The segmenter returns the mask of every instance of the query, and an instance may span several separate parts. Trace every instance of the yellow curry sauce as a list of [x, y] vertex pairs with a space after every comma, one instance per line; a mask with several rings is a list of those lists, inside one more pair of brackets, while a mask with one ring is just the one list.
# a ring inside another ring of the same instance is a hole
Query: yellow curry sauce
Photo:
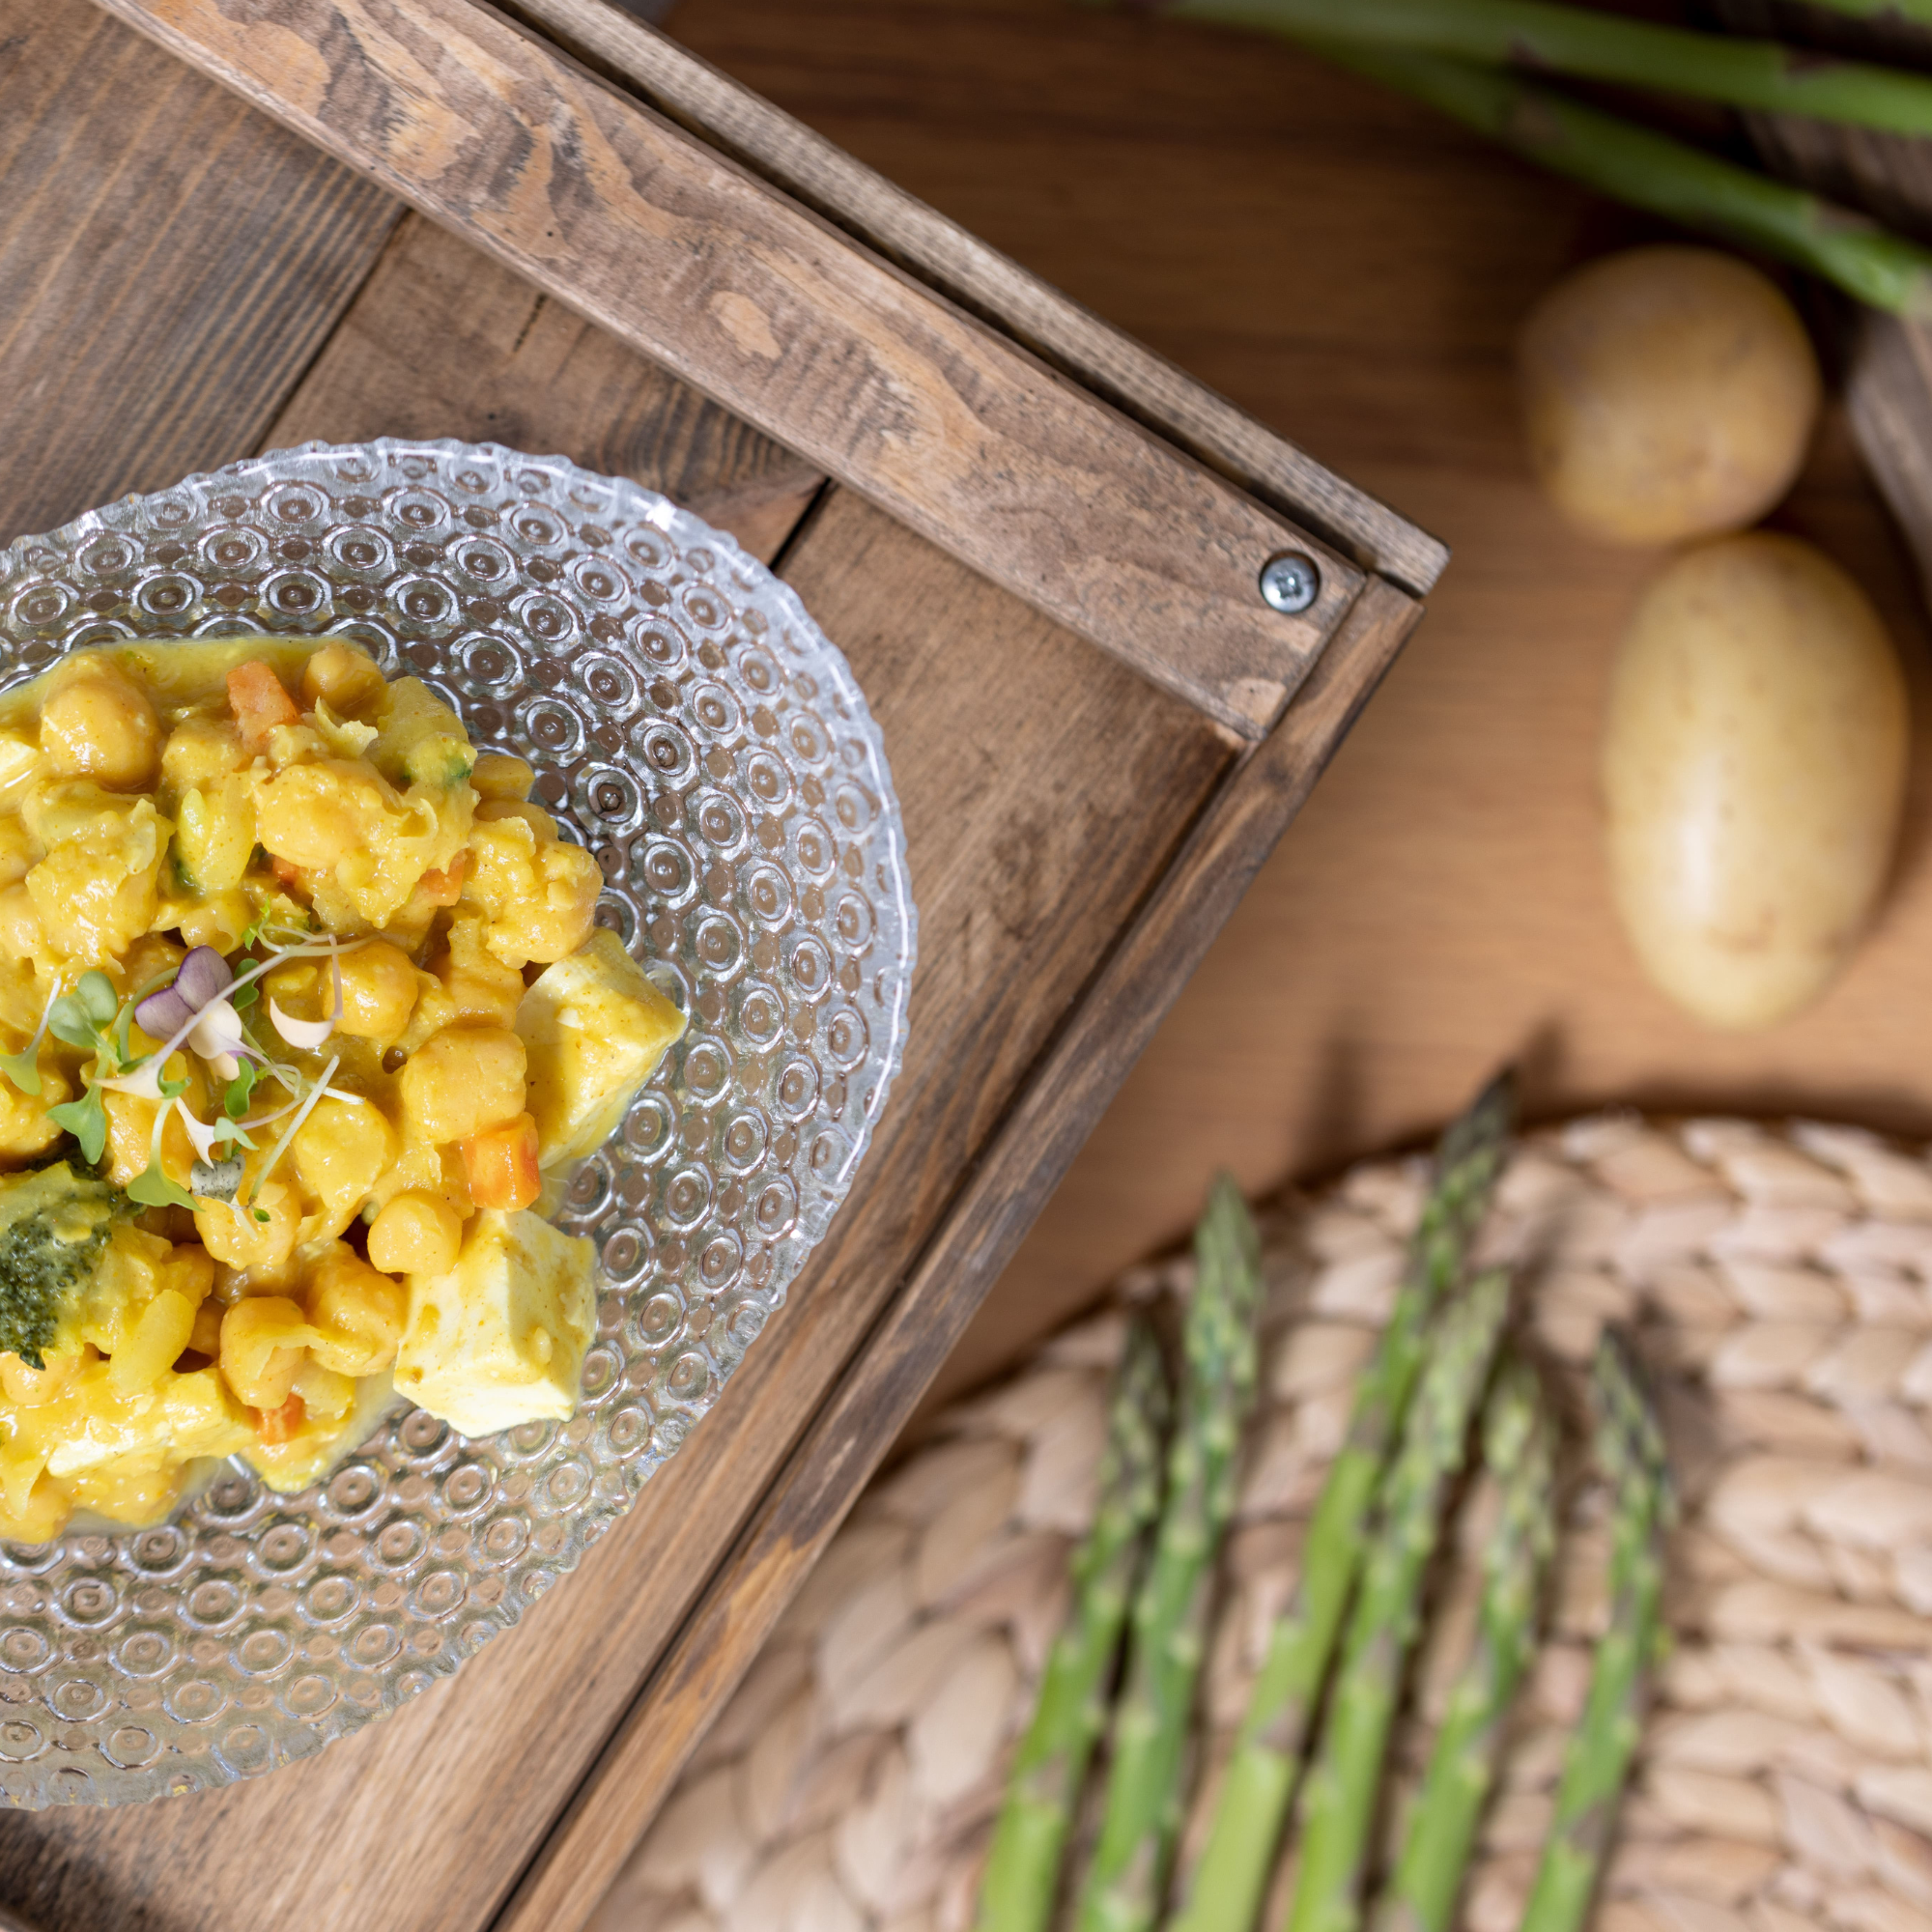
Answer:
[[77, 1508], [132, 1524], [165, 1516], [194, 1460], [242, 1454], [280, 1490], [305, 1487], [358, 1437], [389, 1384], [470, 1435], [571, 1411], [593, 1321], [592, 1249], [543, 1219], [570, 1167], [606, 1139], [684, 1022], [593, 914], [602, 877], [590, 854], [558, 838], [521, 758], [472, 751], [457, 716], [417, 679], [387, 683], [366, 652], [344, 640], [252, 638], [203, 643], [131, 643], [83, 651], [0, 701], [0, 1537], [43, 1541]]

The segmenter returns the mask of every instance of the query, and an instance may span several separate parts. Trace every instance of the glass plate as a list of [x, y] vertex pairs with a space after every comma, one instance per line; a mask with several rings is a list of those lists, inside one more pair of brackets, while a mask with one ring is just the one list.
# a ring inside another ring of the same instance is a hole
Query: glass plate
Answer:
[[711, 1405], [843, 1200], [901, 1059], [916, 929], [901, 821], [878, 731], [847, 665], [785, 586], [729, 539], [652, 491], [496, 446], [387, 440], [279, 452], [116, 504], [0, 552], [1, 689], [82, 645], [131, 637], [337, 632], [364, 640], [391, 674], [419, 674], [457, 707], [478, 746], [515, 751], [538, 768], [537, 795], [606, 871], [600, 913], [691, 1017], [688, 1033], [570, 1190], [561, 1224], [596, 1240], [604, 1274], [577, 1416], [469, 1441], [422, 1411], [399, 1409], [321, 1487], [280, 1497], [237, 1463], [161, 1527], [0, 1548], [0, 1797], [17, 1806], [137, 1801], [254, 1776], [388, 1713], [513, 1623], [621, 1514]]

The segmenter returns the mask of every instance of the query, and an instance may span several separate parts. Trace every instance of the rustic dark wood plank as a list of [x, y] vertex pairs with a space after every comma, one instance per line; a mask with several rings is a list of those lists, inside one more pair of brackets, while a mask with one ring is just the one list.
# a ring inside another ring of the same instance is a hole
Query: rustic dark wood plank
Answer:
[[[665, 493], [733, 535], [768, 561], [798, 521], [823, 480], [821, 472], [459, 240], [414, 213], [407, 213], [378, 267], [264, 440], [277, 447], [312, 439], [340, 442], [386, 435], [501, 442], [518, 449], [560, 453], [599, 472], [623, 475]], [[422, 345], [434, 341], [439, 353], [425, 359]]]
[[589, 1918], [690, 1756], [881, 1461], [985, 1294], [1172, 1001], [1290, 823], [1422, 611], [1417, 602], [1374, 579], [1283, 721], [1225, 786], [1026, 1086], [1012, 1116], [794, 1453], [494, 1928], [494, 1932], [577, 1932]]
[[1129, 413], [1211, 464], [1361, 564], [1420, 595], [1434, 586], [1447, 561], [1447, 548], [1188, 375], [696, 54], [605, 0], [513, 0], [510, 10], [622, 81], [653, 105], [724, 146], [768, 179]]
[[[879, 503], [895, 518], [1236, 731], [1258, 737], [1279, 713], [1363, 582], [1360, 570], [1189, 457], [1118, 413], [692, 136], [472, 0], [283, 0], [272, 12], [225, 12], [220, 0], [100, 0], [100, 4], [421, 208], [577, 310]], [[1283, 616], [1261, 601], [1257, 577], [1266, 558], [1287, 548], [1320, 558], [1321, 593], [1308, 612]]]
[[77, 0], [0, 0], [0, 540], [53, 527], [125, 491], [152, 489], [248, 453], [376, 260], [401, 210], [384, 192], [176, 62], [157, 61], [146, 41]]
[[[905, 1066], [857, 1187], [782, 1310], [744, 1359], [713, 1412], [582, 1567], [507, 1634], [397, 1717], [262, 1781], [121, 1812], [51, 1812], [0, 1816], [0, 1889], [56, 1932], [106, 1923], [114, 1900], [134, 1924], [238, 1932], [297, 1920], [309, 1932], [479, 1927], [500, 1904], [768, 1485], [944, 1221], [955, 1253], [1006, 1241], [1016, 1207], [959, 1196], [963, 1178], [1001, 1142], [1014, 1105], [1123, 928], [1158, 883], [1232, 760], [1219, 729], [848, 494], [836, 491], [794, 546], [785, 574], [848, 656], [880, 722], [901, 799], [922, 933]], [[1065, 1079], [1043, 1096], [1053, 1132], [1025, 1161], [1035, 1205], [1104, 1095], [1091, 1081]], [[1172, 997], [1225, 909], [1217, 896], [1197, 909], [1198, 923], [1147, 967], [1147, 1014]], [[1118, 1014], [1123, 1053], [1140, 1019]]]

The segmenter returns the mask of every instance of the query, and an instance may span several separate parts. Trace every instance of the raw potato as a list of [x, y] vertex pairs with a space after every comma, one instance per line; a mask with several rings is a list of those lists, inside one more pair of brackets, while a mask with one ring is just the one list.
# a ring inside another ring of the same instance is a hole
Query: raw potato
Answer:
[[1899, 816], [1907, 753], [1907, 706], [1902, 675], [1883, 623], [1857, 583], [1810, 545], [1792, 537], [1760, 531], [1696, 548], [1668, 568], [1640, 602], [1615, 666], [1602, 755], [1612, 885], [1625, 926], [1650, 978], [1690, 1012], [1719, 1027], [1750, 1028], [1779, 1020], [1814, 999], [1837, 970], [1866, 923], [1886, 878]]
[[1728, 255], [1687, 246], [1653, 246], [1606, 258], [1572, 274], [1533, 309], [1520, 341], [1520, 380], [1532, 467], [1545, 490], [1570, 522], [1590, 534], [1620, 545], [1665, 544], [1744, 528], [1773, 507], [1789, 489], [1802, 463], [1819, 409], [1821, 383], [1809, 341], [1789, 302], [1764, 274]]

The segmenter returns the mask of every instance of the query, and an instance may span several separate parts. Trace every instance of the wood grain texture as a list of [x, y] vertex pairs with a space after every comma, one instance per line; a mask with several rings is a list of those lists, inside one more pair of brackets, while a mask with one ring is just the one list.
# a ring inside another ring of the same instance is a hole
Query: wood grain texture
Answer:
[[1174, 997], [1300, 807], [1422, 611], [1419, 603], [1374, 579], [1285, 718], [1223, 787], [1025, 1088], [1012, 1114], [858, 1356], [835, 1388], [530, 1870], [494, 1932], [577, 1932], [590, 1917], [690, 1756], [888, 1450], [1084, 1139], [1084, 1126], [1112, 1096]]
[[[100, 0], [100, 4], [503, 261], [507, 266], [883, 506], [895, 518], [1236, 731], [1255, 737], [1274, 720], [1361, 585], [1358, 569], [1184, 454], [1148, 433], [686, 133], [471, 0], [282, 0], [271, 10], [223, 11], [221, 0]], [[1284, 617], [1260, 600], [1259, 570], [1284, 548], [1320, 558], [1321, 594], [1307, 613]]]
[[[766, 561], [777, 552], [824, 480], [821, 472], [448, 233], [408, 213], [381, 262], [265, 440], [275, 447], [317, 438], [334, 442], [382, 436], [461, 439], [562, 454], [598, 472], [620, 474], [666, 494], [734, 535]], [[422, 356], [425, 339], [440, 345], [435, 357]]]
[[400, 211], [384, 192], [178, 64], [158, 61], [143, 40], [76, 0], [0, 0], [0, 543], [55, 526], [125, 491], [153, 489], [248, 453], [371, 267]]
[[[685, 1447], [567, 1582], [549, 1593], [517, 1628], [393, 1719], [262, 1781], [132, 1810], [0, 1816], [0, 1886], [55, 1932], [100, 1924], [103, 1897], [149, 1916], [130, 1923], [238, 1932], [298, 1919], [312, 1932], [412, 1932], [482, 1926], [508, 1891], [754, 1504], [957, 1199], [962, 1178], [997, 1142], [1021, 1088], [1212, 793], [1231, 759], [1223, 735], [1208, 723], [846, 493], [835, 492], [792, 549], [785, 574], [850, 660], [884, 733], [902, 805], [923, 932], [905, 1063], [858, 1186], [790, 1295]], [[1092, 1096], [1075, 1086], [1057, 1095], [1063, 1133], [1076, 1144]], [[1179, 956], [1162, 963], [1170, 996], [1185, 966]]]
[[607, 0], [516, 0], [511, 11], [614, 75], [655, 106], [721, 145], [769, 180], [1164, 436], [1176, 440], [1360, 563], [1419, 595], [1435, 585], [1447, 562], [1446, 547], [1317, 463], [1291, 442], [800, 122]]
[[[1914, 694], [1915, 734], [1906, 840], [1878, 927], [1818, 1007], [1764, 1036], [1717, 1036], [1679, 1013], [1645, 983], [1616, 923], [1602, 865], [1595, 772], [1604, 690], [1621, 628], [1662, 558], [1598, 547], [1568, 531], [1535, 492], [1520, 448], [1510, 363], [1515, 330], [1536, 297], [1581, 259], [1662, 233], [1508, 158], [1423, 111], [1252, 36], [1024, 0], [684, 0], [669, 23], [682, 42], [1448, 540], [1456, 556], [1414, 638], [1282, 846], [1256, 880], [941, 1375], [952, 1389], [984, 1378], [1149, 1250], [1181, 1236], [1217, 1165], [1256, 1191], [1434, 1131], [1505, 1055], [1524, 1056], [1531, 1114], [1542, 1119], [1605, 1103], [1821, 1114], [1932, 1135], [1932, 1016], [1923, 990], [1932, 946], [1932, 675], [1915, 577], [1835, 412], [1778, 523], [1817, 541], [1869, 589], [1898, 642]], [[1319, 299], [1304, 288], [1304, 261], [1322, 263]]]

